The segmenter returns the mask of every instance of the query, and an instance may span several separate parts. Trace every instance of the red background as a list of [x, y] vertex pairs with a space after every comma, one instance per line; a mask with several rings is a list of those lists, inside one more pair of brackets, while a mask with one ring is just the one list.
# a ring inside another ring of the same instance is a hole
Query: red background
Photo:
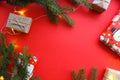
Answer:
[[[100, 14], [96, 12], [92, 11], [89, 11], [85, 6], [81, 5], [78, 10], [74, 12], [70, 12], [69, 15], [74, 21], [75, 22], [75, 26], [73, 28], [68, 26], [62, 19], [60, 23], [61, 24], [54, 24], [49, 21], [48, 17], [39, 18], [38, 20], [33, 21], [30, 31], [28, 34], [21, 34], [14, 36], [13, 36], [6, 34], [6, 36], [7, 42], [11, 42], [15, 41], [16, 42], [18, 46], [17, 50], [21, 52], [24, 46], [28, 46], [29, 48], [28, 52], [29, 52], [38, 57], [38, 62], [35, 68], [34, 74], [39, 76], [42, 80], [72, 80], [71, 71], [74, 70], [78, 71], [81, 68], [85, 68], [86, 70], [87, 75], [85, 76], [89, 76], [90, 72], [93, 67], [97, 67], [98, 69], [98, 80], [102, 80], [102, 78], [104, 74], [105, 69], [108, 67], [115, 69], [120, 70], [120, 57], [113, 52], [104, 45], [103, 44], [99, 42], [99, 37], [100, 35], [103, 31], [109, 24], [114, 16], [118, 11], [120, 8], [120, 0], [111, 0], [110, 6], [109, 6], [108, 10]], [[14, 6], [9, 5], [4, 2], [0, 2], [0, 28], [6, 23], [9, 13], [14, 11]], [[27, 7], [24, 8], [28, 11], [24, 15], [34, 18], [33, 19], [42, 15], [46, 14], [45, 10], [40, 6], [33, 4], [32, 4]], [[70, 3], [70, 0], [60, 0], [58, 1], [62, 4], [60, 5], [71, 5], [75, 7], [79, 6], [78, 5], [74, 5]], [[23, 8], [17, 8], [18, 10], [23, 9]]]

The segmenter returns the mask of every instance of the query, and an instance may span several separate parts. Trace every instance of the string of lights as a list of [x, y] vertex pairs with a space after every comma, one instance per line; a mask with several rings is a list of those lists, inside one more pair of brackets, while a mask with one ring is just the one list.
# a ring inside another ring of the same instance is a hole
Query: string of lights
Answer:
[[[11, 31], [4, 31], [5, 27], [6, 29], [6, 24], [8, 22], [5, 22], [5, 24], [1, 27], [0, 32], [6, 34], [10, 35], [11, 36], [18, 35], [22, 32], [17, 32], [12, 28], [11, 27]], [[27, 16], [25, 14], [26, 10], [17, 10], [17, 9], [16, 5], [13, 10], [14, 10], [13, 13], [18, 14], [22, 16]], [[46, 15], [48, 14], [43, 14], [45, 15], [42, 15], [33, 19], [33, 21], [35, 21], [48, 16]], [[79, 9], [80, 5], [79, 5], [73, 10], [76, 11]], [[71, 11], [67, 12], [67, 13], [71, 13], [69, 12]], [[61, 18], [61, 17], [60, 16], [60, 18]]]

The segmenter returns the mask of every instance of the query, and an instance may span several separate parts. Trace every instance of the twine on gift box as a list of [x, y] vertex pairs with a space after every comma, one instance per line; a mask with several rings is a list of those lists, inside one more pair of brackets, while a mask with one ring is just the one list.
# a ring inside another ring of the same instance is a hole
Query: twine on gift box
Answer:
[[25, 28], [25, 26], [20, 25], [20, 23], [15, 19], [14, 21], [16, 22], [12, 22], [11, 20], [11, 24], [14, 25], [20, 26], [18, 27], [22, 30], [26, 29]]

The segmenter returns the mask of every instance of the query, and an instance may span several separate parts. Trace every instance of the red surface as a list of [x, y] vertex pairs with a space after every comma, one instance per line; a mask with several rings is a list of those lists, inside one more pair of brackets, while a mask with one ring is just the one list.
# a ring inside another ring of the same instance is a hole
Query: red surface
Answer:
[[[118, 0], [112, 0], [108, 10], [100, 14], [92, 11], [87, 10], [84, 6], [80, 6], [80, 7], [77, 11], [69, 13], [69, 16], [74, 20], [75, 24], [74, 28], [69, 27], [64, 21], [61, 21], [61, 23], [57, 25], [50, 22], [47, 16], [39, 19], [35, 21], [33, 21], [29, 34], [22, 34], [15, 36], [11, 36], [7, 34], [6, 33], [7, 42], [16, 41], [19, 46], [17, 51], [21, 51], [23, 46], [28, 46], [29, 48], [28, 52], [29, 52], [38, 57], [38, 62], [35, 69], [34, 74], [39, 76], [43, 80], [72, 80], [71, 71], [75, 69], [77, 71], [81, 68], [85, 68], [87, 71], [87, 76], [88, 76], [92, 67], [97, 67], [99, 71], [98, 72], [98, 80], [102, 80], [103, 75], [106, 68], [108, 67], [120, 70], [120, 57], [118, 56], [104, 45], [103, 44], [99, 42], [99, 37], [100, 35], [108, 25], [111, 21], [114, 16], [118, 11], [120, 8], [120, 1]], [[14, 7], [3, 2], [0, 2], [0, 25], [1, 27], [6, 23], [8, 16], [10, 12], [13, 12], [14, 8]], [[33, 18], [38, 17], [41, 15], [45, 14], [45, 10], [43, 8], [33, 4], [29, 6], [24, 9], [27, 9], [26, 16], [29, 16]], [[59, 0], [62, 5], [70, 5], [69, 1], [67, 0]], [[76, 7], [78, 5], [72, 5]]]

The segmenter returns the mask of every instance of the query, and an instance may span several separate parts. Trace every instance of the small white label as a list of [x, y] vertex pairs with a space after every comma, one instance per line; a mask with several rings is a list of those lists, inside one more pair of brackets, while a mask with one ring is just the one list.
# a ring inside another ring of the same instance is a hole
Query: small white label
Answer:
[[119, 41], [120, 41], [120, 30], [118, 30], [113, 36], [114, 40]]
[[119, 20], [120, 16], [118, 15], [116, 15], [113, 19], [113, 20], [111, 21], [116, 22]]

